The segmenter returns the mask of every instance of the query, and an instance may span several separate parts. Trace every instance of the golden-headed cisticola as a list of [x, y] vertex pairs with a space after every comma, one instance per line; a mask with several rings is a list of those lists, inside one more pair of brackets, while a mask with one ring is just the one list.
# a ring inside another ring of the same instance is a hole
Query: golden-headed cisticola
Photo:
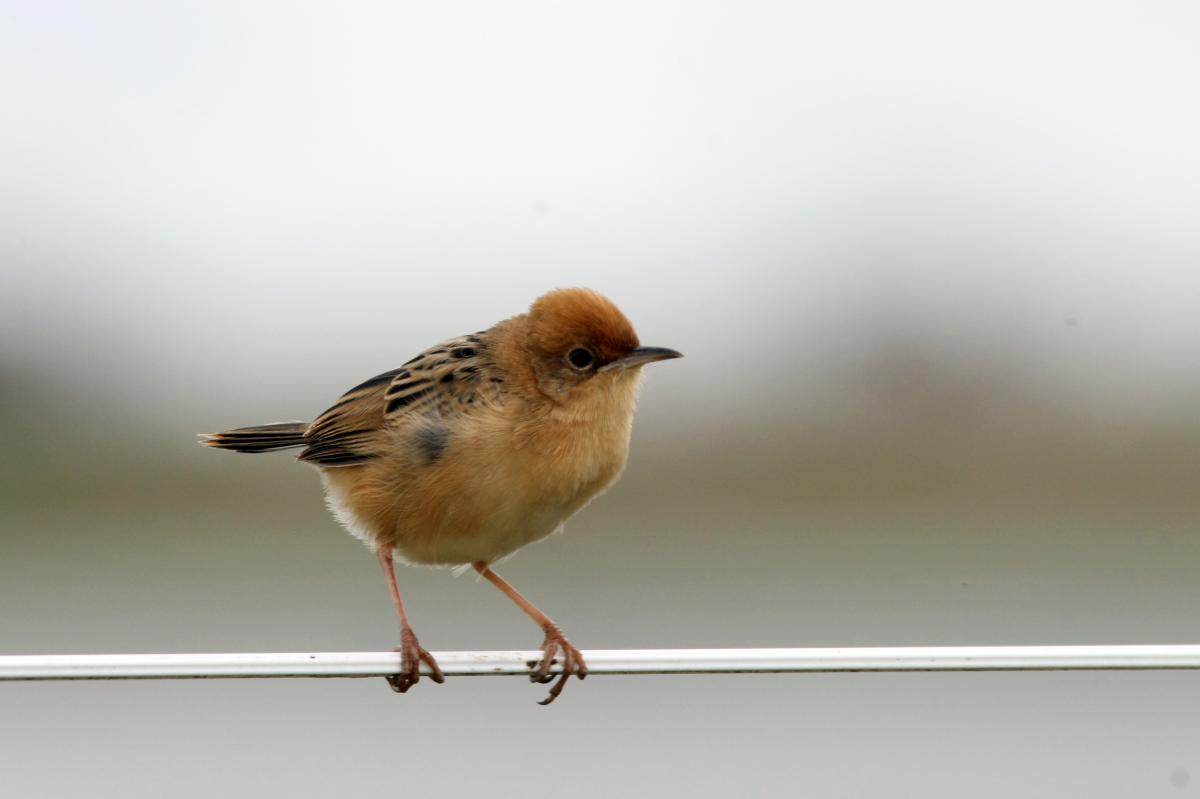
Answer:
[[543, 705], [555, 700], [570, 675], [587, 676], [585, 661], [555, 623], [491, 569], [494, 562], [560, 529], [564, 522], [617, 479], [626, 463], [641, 366], [681, 355], [672, 349], [642, 346], [630, 322], [612, 302], [594, 291], [574, 288], [551, 291], [535, 301], [528, 311], [484, 330], [437, 344], [404, 364], [353, 387], [313, 421], [262, 425], [203, 436], [205, 445], [248, 453], [303, 448], [298, 458], [319, 468], [332, 512], [345, 527], [375, 551], [386, 578], [400, 626], [401, 672], [387, 678], [394, 691], [404, 692], [419, 680], [422, 661], [436, 683], [445, 680], [434, 658], [420, 646], [406, 616], [394, 575], [393, 558], [415, 565], [470, 566], [509, 597], [544, 630], [543, 656], [530, 678], [544, 684], [555, 680], [549, 669], [559, 651], [564, 667]]

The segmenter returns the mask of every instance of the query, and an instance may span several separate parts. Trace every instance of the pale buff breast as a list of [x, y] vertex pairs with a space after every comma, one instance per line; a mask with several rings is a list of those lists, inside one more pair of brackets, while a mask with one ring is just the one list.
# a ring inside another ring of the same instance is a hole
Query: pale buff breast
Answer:
[[629, 380], [597, 395], [594, 402], [573, 405], [569, 413], [557, 409], [532, 418], [522, 409], [509, 407], [457, 424], [444, 454], [433, 464], [422, 464], [398, 441], [394, 454], [361, 466], [323, 470], [329, 507], [348, 530], [372, 547], [390, 547], [402, 560], [423, 565], [456, 565], [479, 561], [494, 562], [558, 530], [566, 520], [618, 478], [627, 459], [636, 380]]

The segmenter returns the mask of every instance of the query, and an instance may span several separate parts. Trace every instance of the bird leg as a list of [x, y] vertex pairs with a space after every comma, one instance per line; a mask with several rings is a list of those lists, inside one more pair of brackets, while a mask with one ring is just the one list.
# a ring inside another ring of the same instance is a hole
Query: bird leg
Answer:
[[378, 559], [385, 573], [393, 603], [400, 623], [401, 645], [393, 650], [401, 653], [401, 669], [398, 674], [385, 677], [394, 692], [404, 693], [419, 681], [421, 663], [428, 665], [431, 671], [430, 678], [436, 683], [443, 683], [445, 678], [435, 659], [420, 646], [414, 632], [408, 622], [395, 577], [392, 550], [388, 548], [380, 548], [377, 552]]
[[563, 658], [563, 670], [546, 698], [538, 704], [547, 705], [552, 703], [562, 692], [568, 678], [574, 673], [581, 681], [587, 676], [588, 669], [580, 651], [569, 642], [560, 629], [552, 620], [524, 597], [511, 585], [490, 568], [486, 562], [472, 563], [474, 569], [506, 595], [544, 630], [545, 636], [542, 647], [543, 656], [540, 665], [529, 675], [532, 682], [544, 684], [556, 680], [550, 671], [557, 652], [561, 651]]

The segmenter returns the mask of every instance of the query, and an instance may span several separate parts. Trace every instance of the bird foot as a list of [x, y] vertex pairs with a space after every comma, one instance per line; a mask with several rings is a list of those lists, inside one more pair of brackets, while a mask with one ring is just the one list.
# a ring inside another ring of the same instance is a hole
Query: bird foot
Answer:
[[[549, 705], [561, 694], [569, 677], [574, 674], [581, 680], [587, 676], [588, 669], [580, 651], [570, 643], [557, 626], [551, 624], [545, 627], [546, 636], [542, 646], [543, 658], [529, 677], [532, 682], [543, 684], [554, 682], [547, 697], [538, 704]], [[556, 659], [556, 653], [561, 651], [563, 660], [562, 674], [557, 677], [549, 672]]]
[[403, 628], [401, 634], [401, 646], [392, 650], [401, 653], [401, 669], [399, 673], [385, 677], [392, 690], [399, 693], [404, 693], [419, 681], [421, 663], [425, 663], [431, 670], [430, 679], [439, 684], [445, 681], [444, 675], [436, 661], [429, 652], [421, 648], [415, 635], [410, 628]]

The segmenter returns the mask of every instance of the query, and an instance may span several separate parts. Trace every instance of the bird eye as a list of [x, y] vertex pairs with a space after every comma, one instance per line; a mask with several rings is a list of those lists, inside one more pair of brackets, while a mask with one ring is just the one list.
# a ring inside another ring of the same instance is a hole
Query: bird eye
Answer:
[[594, 358], [591, 352], [581, 346], [573, 349], [569, 352], [567, 357], [569, 362], [573, 368], [581, 370], [588, 368], [593, 362]]

